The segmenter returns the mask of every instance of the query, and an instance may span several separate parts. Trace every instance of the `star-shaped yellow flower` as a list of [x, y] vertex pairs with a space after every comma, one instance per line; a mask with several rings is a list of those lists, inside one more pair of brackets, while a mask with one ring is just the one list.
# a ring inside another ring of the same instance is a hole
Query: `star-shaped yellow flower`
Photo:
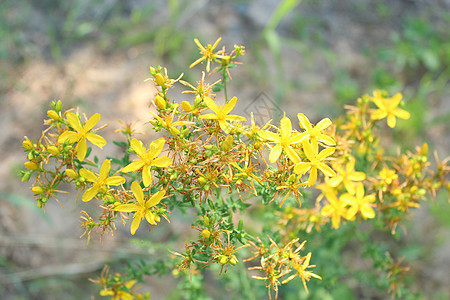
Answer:
[[113, 209], [120, 212], [135, 212], [131, 226], [131, 234], [134, 235], [140, 224], [140, 223], [144, 217], [150, 225], [156, 225], [160, 220], [160, 216], [150, 209], [158, 204], [164, 196], [166, 192], [165, 190], [161, 190], [155, 194], [150, 197], [146, 202], [144, 199], [144, 195], [143, 191], [141, 187], [136, 181], [131, 184], [131, 189], [133, 194], [138, 202], [138, 204], [120, 204]]
[[346, 189], [350, 193], [355, 194], [354, 181], [360, 181], [365, 180], [366, 176], [365, 172], [358, 172], [354, 170], [355, 163], [355, 159], [352, 157], [349, 162], [348, 161], [344, 169], [341, 164], [334, 164], [334, 168], [337, 172], [337, 176], [334, 177], [329, 180], [329, 185], [333, 187], [337, 187], [341, 183], [343, 183]]
[[309, 136], [305, 133], [292, 132], [292, 125], [290, 119], [285, 116], [280, 120], [280, 127], [277, 134], [269, 131], [259, 131], [259, 135], [264, 139], [275, 143], [276, 144], [272, 149], [269, 155], [269, 159], [272, 163], [276, 161], [284, 151], [289, 158], [295, 163], [299, 162], [300, 159], [295, 151], [292, 146], [300, 143]]
[[302, 142], [304, 152], [309, 162], [300, 162], [295, 165], [294, 170], [295, 173], [300, 175], [304, 174], [311, 169], [308, 181], [308, 185], [310, 186], [314, 185], [317, 179], [317, 170], [321, 170], [324, 174], [330, 177], [336, 176], [336, 173], [328, 166], [323, 162], [328, 156], [332, 155], [335, 151], [334, 147], [327, 148], [318, 153], [318, 145], [312, 145], [307, 141]]
[[150, 166], [161, 167], [159, 168], [170, 166], [172, 163], [172, 159], [166, 156], [156, 157], [162, 152], [165, 142], [165, 138], [160, 138], [152, 142], [148, 151], [146, 150], [141, 141], [134, 138], [130, 141], [131, 147], [139, 157], [139, 158], [122, 169], [122, 172], [126, 173], [136, 171], [142, 168], [142, 174], [144, 186], [149, 187], [152, 181], [151, 172]]
[[233, 97], [228, 103], [223, 106], [219, 107], [213, 100], [208, 97], [204, 97], [204, 101], [208, 108], [212, 110], [216, 114], [207, 114], [200, 116], [200, 118], [207, 119], [214, 119], [218, 121], [221, 129], [228, 135], [230, 131], [230, 125], [226, 122], [227, 120], [232, 121], [246, 121], [245, 117], [234, 115], [228, 115], [236, 105], [237, 99], [236, 97]]
[[223, 51], [221, 50], [215, 53], [214, 54], [214, 50], [217, 46], [221, 39], [220, 36], [213, 45], [209, 44], [206, 47], [202, 46], [198, 39], [195, 38], [194, 41], [196, 43], [200, 50], [200, 54], [202, 54], [202, 57], [198, 59], [193, 63], [190, 66], [190, 68], [205, 60], [207, 61], [206, 71], [209, 72], [210, 68], [211, 62], [214, 62], [214, 58], [217, 58], [222, 59], [228, 57], [223, 55]]
[[377, 105], [378, 109], [371, 113], [371, 119], [377, 120], [382, 119], [387, 117], [387, 123], [389, 127], [394, 128], [396, 124], [396, 117], [403, 119], [410, 119], [410, 113], [404, 110], [398, 108], [402, 98], [402, 94], [398, 93], [390, 98], [384, 98], [381, 93], [382, 92], [378, 90], [374, 92], [374, 97], [371, 97], [371, 100]]
[[375, 218], [375, 213], [372, 207], [371, 203], [375, 201], [375, 195], [364, 195], [364, 188], [363, 183], [359, 182], [356, 188], [356, 194], [354, 195], [348, 193], [341, 195], [341, 200], [345, 202], [349, 206], [346, 218], [350, 220], [353, 220], [357, 212], [360, 212], [364, 219]]
[[340, 224], [341, 218], [345, 218], [348, 214], [346, 206], [347, 206], [346, 202], [345, 202], [340, 199], [338, 199], [335, 191], [330, 191], [325, 194], [325, 196], [330, 204], [324, 206], [321, 211], [322, 216], [326, 217], [331, 216], [332, 220], [332, 227], [336, 229], [340, 228]]
[[102, 165], [98, 176], [91, 171], [86, 169], [81, 169], [79, 173], [83, 177], [88, 181], [93, 183], [93, 186], [84, 192], [82, 199], [85, 203], [89, 201], [96, 196], [98, 192], [106, 192], [107, 186], [116, 186], [125, 183], [126, 180], [120, 176], [108, 176], [111, 168], [111, 160], [105, 160]]
[[86, 155], [87, 149], [87, 144], [86, 140], [88, 140], [97, 146], [101, 148], [106, 145], [105, 139], [99, 135], [92, 133], [91, 131], [95, 125], [100, 121], [101, 115], [97, 113], [92, 116], [85, 124], [83, 128], [77, 115], [68, 111], [66, 118], [69, 125], [76, 131], [66, 131], [61, 134], [58, 139], [58, 143], [63, 144], [67, 139], [71, 145], [72, 143], [78, 142], [76, 148], [77, 154], [77, 158], [81, 161], [83, 161]]
[[318, 275], [317, 275], [307, 269], [315, 267], [315, 265], [310, 265], [311, 253], [310, 251], [304, 259], [302, 264], [300, 264], [296, 262], [292, 262], [291, 264], [296, 271], [297, 271], [296, 274], [292, 275], [281, 283], [284, 284], [291, 280], [296, 276], [300, 277], [303, 283], [305, 289], [308, 294], [309, 294], [309, 292], [307, 288], [306, 281], [309, 281], [311, 277], [313, 277], [321, 280], [322, 278]]
[[397, 175], [395, 170], [392, 170], [388, 168], [384, 167], [379, 173], [379, 177], [385, 182], [388, 184], [390, 184], [399, 177]]
[[322, 132], [324, 130], [332, 124], [331, 120], [328, 118], [323, 119], [315, 126], [312, 125], [307, 117], [302, 113], [298, 114], [299, 123], [300, 127], [306, 130], [305, 133], [309, 135], [309, 139], [313, 145], [319, 142], [326, 145], [330, 146], [335, 145], [335, 141], [330, 137]]

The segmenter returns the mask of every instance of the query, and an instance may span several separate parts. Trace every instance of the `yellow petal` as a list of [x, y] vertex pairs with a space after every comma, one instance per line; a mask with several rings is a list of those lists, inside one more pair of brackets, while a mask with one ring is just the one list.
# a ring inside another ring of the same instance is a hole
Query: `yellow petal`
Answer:
[[83, 131], [83, 128], [77, 115], [71, 112], [68, 112], [66, 116], [67, 121], [71, 127], [75, 129], [75, 130], [79, 132]]
[[327, 148], [323, 150], [318, 154], [317, 159], [320, 161], [324, 160], [326, 157], [330, 156], [335, 152], [335, 148], [334, 147], [331, 147]]
[[100, 169], [99, 176], [99, 180], [104, 180], [108, 177], [110, 169], [111, 169], [111, 161], [107, 159], [107, 160], [104, 161]]
[[91, 132], [90, 132], [86, 134], [86, 138], [93, 144], [101, 148], [107, 144], [106, 140], [102, 137], [99, 135], [95, 134]]
[[361, 214], [363, 217], [368, 219], [373, 218], [375, 217], [375, 213], [372, 207], [368, 205], [363, 205], [361, 208]]
[[165, 139], [163, 138], [159, 138], [151, 143], [149, 149], [149, 155], [151, 159], [152, 159], [159, 155], [162, 151], [164, 147], [165, 141]]
[[122, 172], [125, 173], [132, 172], [138, 170], [143, 167], [145, 163], [142, 160], [138, 160], [131, 163], [122, 169]]
[[204, 101], [208, 108], [212, 110], [215, 114], [218, 114], [220, 110], [218, 106], [211, 98], [207, 97], [206, 98], [205, 96]]
[[139, 183], [133, 181], [131, 185], [131, 189], [136, 199], [140, 205], [144, 206], [144, 194], [142, 189]]
[[145, 213], [145, 217], [148, 223], [152, 225], [157, 225], [156, 221], [155, 223], [155, 218], [153, 213], [149, 211], [146, 211]]
[[237, 97], [233, 97], [222, 109], [222, 113], [226, 115], [230, 113], [233, 109], [235, 106], [237, 102]]
[[308, 159], [308, 160], [313, 161], [315, 160], [316, 153], [314, 153], [313, 147], [311, 145], [308, 141], [304, 141], [302, 144], [303, 148], [305, 154]]
[[281, 145], [276, 145], [271, 151], [269, 155], [269, 159], [271, 163], [274, 163], [280, 156], [282, 152], [282, 148]]
[[308, 181], [308, 185], [311, 186], [312, 186], [316, 183], [317, 177], [317, 168], [313, 167], [312, 166], [310, 173]]
[[85, 191], [82, 197], [82, 201], [87, 202], [94, 198], [96, 195], [99, 189], [99, 187], [95, 185], [94, 186]]
[[166, 167], [172, 165], [172, 159], [166, 156], [161, 156], [163, 157], [159, 157], [155, 158], [152, 162], [152, 166], [153, 165], [157, 167]]
[[117, 206], [113, 209], [116, 211], [125, 212], [133, 212], [138, 211], [141, 207], [139, 205], [133, 204], [122, 204]]
[[312, 130], [312, 126], [309, 120], [303, 113], [300, 113], [296, 116], [298, 116], [299, 122], [300, 127], [306, 130], [307, 130], [307, 132]]
[[290, 119], [287, 117], [283, 117], [280, 121], [280, 133], [282, 137], [282, 138], [286, 138], [290, 137], [292, 130], [292, 125]]
[[390, 114], [389, 116], [388, 114], [387, 123], [390, 128], [394, 128], [396, 124], [396, 119], [394, 115]]
[[144, 186], [147, 187], [152, 183], [151, 171], [149, 166], [144, 166], [142, 173]]
[[318, 132], [319, 132], [325, 129], [331, 125], [332, 123], [330, 119], [329, 118], [325, 118], [323, 119], [315, 126], [315, 130]]
[[87, 147], [86, 138], [84, 137], [82, 137], [80, 141], [78, 143], [76, 148], [77, 154], [77, 158], [81, 161], [83, 161], [86, 155], [87, 151]]
[[347, 177], [349, 181], [360, 181], [365, 180], [366, 176], [367, 175], [363, 172], [351, 172], [353, 173], [349, 173]]
[[371, 117], [373, 120], [377, 120], [385, 118], [387, 116], [387, 112], [383, 110], [379, 109], [372, 112]]
[[291, 145], [297, 144], [302, 142], [307, 138], [309, 137], [309, 134], [305, 132], [304, 133], [300, 133], [294, 134], [289, 138], [288, 144]]
[[138, 228], [142, 219], [142, 215], [137, 213], [136, 213], [132, 222], [131, 227], [131, 234], [134, 235]]
[[146, 206], [147, 209], [154, 206], [158, 204], [164, 196], [166, 192], [165, 190], [160, 190], [160, 191], [150, 197], [151, 198], [147, 201]]
[[262, 130], [258, 132], [259, 135], [262, 139], [267, 140], [274, 142], [279, 141], [279, 135], [276, 134], [272, 132], [264, 130]]
[[323, 163], [319, 163], [321, 164], [318, 164], [318, 168], [327, 176], [332, 177], [336, 176], [336, 173], [327, 165]]
[[304, 174], [310, 169], [311, 165], [309, 163], [301, 162], [297, 164], [296, 164], [294, 168], [294, 173], [299, 175], [303, 175]]
[[97, 113], [92, 116], [91, 117], [85, 124], [84, 129], [86, 132], [91, 130], [100, 120], [101, 119], [101, 115], [98, 113]]
[[80, 175], [86, 179], [88, 181], [92, 182], [96, 182], [97, 180], [97, 176], [95, 176], [95, 174], [89, 170], [83, 168], [83, 169], [80, 170]]
[[69, 144], [72, 144], [76, 142], [81, 138], [80, 134], [77, 133], [73, 131], [65, 131], [59, 136], [58, 141], [59, 144], [63, 144], [67, 139], [69, 142]]
[[137, 155], [141, 157], [145, 157], [147, 154], [146, 150], [143, 146], [142, 142], [134, 138], [133, 138], [130, 143], [131, 147], [136, 153]]
[[408, 111], [400, 109], [397, 109], [393, 111], [393, 114], [399, 118], [404, 119], [409, 119], [410, 117], [410, 113]]
[[116, 186], [122, 184], [126, 182], [125, 178], [124, 178], [121, 176], [110, 176], [112, 177], [108, 177], [105, 181], [106, 184], [110, 186]]

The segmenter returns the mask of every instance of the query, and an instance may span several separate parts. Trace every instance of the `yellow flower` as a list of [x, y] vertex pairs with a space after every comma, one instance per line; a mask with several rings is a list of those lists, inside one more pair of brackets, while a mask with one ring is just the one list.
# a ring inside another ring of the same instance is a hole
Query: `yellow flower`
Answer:
[[355, 216], [358, 211], [360, 212], [364, 219], [369, 219], [375, 217], [375, 213], [372, 207], [371, 203], [375, 201], [375, 195], [364, 195], [364, 188], [363, 183], [359, 182], [356, 188], [356, 194], [354, 195], [348, 193], [341, 195], [341, 200], [345, 202], [349, 206], [346, 218], [350, 220], [354, 219]]
[[258, 136], [259, 138], [259, 133], [266, 128], [267, 128], [272, 120], [269, 120], [261, 129], [256, 123], [254, 119], [253, 112], [251, 112], [251, 124], [249, 128], [245, 131], [245, 135], [250, 139], [257, 139]]
[[299, 276], [301, 279], [303, 283], [305, 289], [308, 294], [309, 294], [309, 292], [307, 288], [306, 281], [309, 281], [311, 277], [313, 277], [321, 280], [322, 278], [318, 275], [313, 273], [313, 272], [306, 270], [309, 268], [315, 267], [315, 265], [309, 265], [311, 256], [311, 252], [309, 252], [305, 258], [302, 264], [296, 263], [297, 262], [292, 263], [293, 268], [297, 271], [297, 273], [291, 276], [282, 282], [282, 284], [284, 284], [293, 279], [294, 277]]
[[111, 168], [111, 164], [110, 160], [105, 160], [102, 165], [98, 176], [91, 171], [86, 169], [81, 169], [79, 173], [83, 177], [88, 181], [94, 183], [92, 187], [85, 191], [81, 199], [85, 202], [89, 201], [96, 196], [99, 191], [106, 192], [106, 187], [111, 185], [116, 186], [125, 183], [125, 179], [120, 176], [114, 176], [108, 177]]
[[208, 97], [205, 97], [204, 101], [208, 108], [212, 110], [216, 114], [208, 114], [200, 116], [200, 118], [207, 119], [214, 119], [218, 121], [221, 129], [228, 135], [230, 131], [230, 125], [225, 120], [234, 121], [243, 121], [247, 120], [244, 117], [235, 115], [228, 115], [236, 105], [237, 99], [236, 97], [233, 97], [228, 103], [223, 106], [219, 107], [213, 100]]
[[304, 141], [302, 145], [305, 154], [309, 162], [300, 162], [295, 165], [294, 170], [295, 173], [301, 175], [305, 174], [309, 170], [311, 170], [308, 181], [308, 185], [310, 186], [314, 185], [317, 179], [317, 170], [321, 170], [324, 174], [330, 177], [336, 176], [336, 173], [328, 166], [323, 162], [328, 156], [332, 155], [335, 151], [335, 147], [327, 148], [318, 153], [318, 145], [311, 145], [308, 141]]
[[404, 110], [398, 108], [398, 104], [399, 105], [402, 98], [402, 95], [399, 93], [390, 98], [384, 98], [381, 93], [382, 92], [378, 90], [374, 92], [374, 97], [371, 97], [371, 100], [377, 105], [378, 109], [373, 112], [371, 116], [372, 119], [377, 120], [382, 119], [387, 117], [387, 123], [389, 127], [394, 128], [396, 124], [396, 117], [403, 119], [410, 119], [410, 113]]
[[220, 36], [213, 45], [209, 44], [206, 47], [202, 46], [198, 39], [195, 38], [194, 41], [196, 43], [200, 50], [200, 54], [202, 54], [202, 57], [198, 59], [193, 63], [190, 66], [190, 68], [205, 60], [207, 60], [207, 62], [206, 71], [209, 72], [211, 63], [216, 58], [222, 59], [226, 57], [227, 56], [222, 55], [224, 51], [219, 51], [215, 53], [214, 54], [214, 50], [217, 46], [221, 39]]
[[337, 170], [338, 175], [334, 177], [329, 180], [329, 185], [333, 187], [337, 187], [341, 183], [343, 183], [346, 189], [350, 193], [355, 194], [354, 181], [360, 181], [365, 180], [366, 176], [365, 172], [358, 172], [354, 170], [355, 163], [355, 159], [352, 157], [348, 163], [346, 164], [345, 169], [338, 164], [334, 164], [334, 169]]
[[194, 122], [183, 121], [179, 121], [173, 122], [174, 116], [179, 105], [175, 105], [174, 109], [171, 115], [169, 116], [164, 116], [164, 119], [152, 112], [150, 112], [161, 124], [162, 126], [168, 130], [171, 134], [175, 136], [180, 134], [180, 131], [174, 126], [178, 126], [189, 125], [194, 124]]
[[319, 142], [323, 143], [323, 144], [331, 146], [331, 145], [335, 145], [335, 141], [330, 137], [322, 132], [324, 130], [332, 124], [331, 120], [328, 118], [322, 119], [315, 127], [311, 124], [309, 120], [302, 112], [298, 114], [299, 123], [300, 127], [306, 130], [305, 133], [309, 135], [309, 139], [313, 145]]
[[66, 117], [69, 124], [75, 131], [66, 131], [61, 134], [58, 139], [58, 143], [63, 144], [67, 139], [71, 145], [72, 143], [78, 142], [77, 147], [76, 145], [77, 156], [80, 161], [83, 161], [86, 155], [87, 149], [87, 144], [86, 140], [88, 140], [97, 146], [101, 148], [106, 145], [105, 139], [99, 135], [92, 133], [91, 131], [95, 125], [100, 121], [101, 115], [97, 113], [92, 116], [85, 124], [83, 128], [77, 115], [73, 113], [69, 112]]
[[134, 235], [140, 224], [140, 223], [144, 217], [150, 225], [157, 225], [160, 219], [159, 215], [156, 214], [150, 210], [153, 207], [159, 203], [164, 196], [166, 192], [165, 190], [161, 190], [152, 196], [146, 201], [144, 201], [144, 196], [143, 191], [141, 187], [136, 181], [131, 184], [131, 189], [135, 198], [138, 202], [138, 204], [121, 204], [114, 208], [114, 210], [122, 212], [135, 212], [131, 226], [131, 234]]
[[277, 134], [269, 131], [260, 131], [259, 134], [263, 139], [273, 142], [276, 144], [272, 149], [269, 155], [269, 159], [272, 163], [276, 161], [284, 151], [289, 158], [295, 163], [299, 162], [300, 159], [295, 151], [292, 146], [301, 142], [307, 138], [307, 134], [303, 133], [293, 132], [292, 129], [292, 125], [290, 119], [285, 116], [280, 120], [280, 127]]
[[385, 167], [382, 171], [379, 172], [379, 176], [382, 180], [388, 184], [390, 184], [395, 180], [399, 177], [398, 176], [395, 171], [396, 170], [390, 170], [390, 169]]
[[331, 216], [332, 220], [332, 227], [336, 229], [338, 229], [340, 225], [340, 221], [342, 217], [346, 217], [347, 215], [347, 210], [346, 208], [347, 204], [343, 201], [337, 198], [336, 192], [332, 191], [326, 193], [326, 197], [329, 203], [329, 204], [324, 206], [321, 211], [322, 216]]
[[[133, 295], [133, 294], [130, 293], [122, 290], [114, 291], [112, 290], [114, 289], [104, 289], [100, 291], [100, 296], [112, 296], [111, 300], [131, 300], [135, 299]], [[137, 281], [135, 280], [130, 280], [132, 281], [128, 281], [125, 285], [125, 287], [129, 290], [134, 286]]]
[[166, 156], [156, 157], [162, 152], [165, 142], [164, 137], [152, 142], [148, 151], [146, 150], [141, 141], [134, 138], [130, 141], [131, 147], [139, 157], [139, 158], [122, 169], [122, 172], [126, 173], [136, 171], [142, 168], [142, 173], [144, 186], [146, 187], [150, 186], [152, 180], [150, 167], [152, 166], [161, 167], [159, 168], [170, 166], [172, 163], [172, 159]]

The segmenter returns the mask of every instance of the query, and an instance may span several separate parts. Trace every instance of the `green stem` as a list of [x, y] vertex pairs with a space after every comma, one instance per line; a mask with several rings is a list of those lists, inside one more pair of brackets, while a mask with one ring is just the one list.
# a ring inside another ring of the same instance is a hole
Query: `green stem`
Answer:
[[222, 76], [222, 83], [224, 87], [224, 93], [226, 101], [227, 102], [228, 102], [227, 89], [226, 77], [227, 78], [226, 72], [226, 68], [224, 68]]

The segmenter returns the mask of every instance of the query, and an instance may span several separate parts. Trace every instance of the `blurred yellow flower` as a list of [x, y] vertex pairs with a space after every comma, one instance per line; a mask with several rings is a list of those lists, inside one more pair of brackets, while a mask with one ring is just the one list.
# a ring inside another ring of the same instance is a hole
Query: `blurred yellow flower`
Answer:
[[97, 113], [92, 116], [85, 124], [83, 128], [77, 115], [68, 111], [66, 118], [69, 125], [76, 131], [66, 131], [61, 134], [58, 139], [58, 143], [63, 144], [67, 139], [71, 145], [72, 143], [78, 142], [76, 148], [77, 154], [77, 158], [81, 161], [83, 161], [86, 155], [87, 149], [87, 144], [86, 140], [88, 140], [97, 146], [101, 148], [106, 145], [105, 139], [99, 135], [92, 133], [91, 131], [95, 125], [100, 121], [101, 115]]
[[337, 175], [329, 180], [329, 185], [333, 187], [337, 187], [341, 183], [343, 183], [346, 189], [349, 193], [354, 194], [355, 192], [354, 181], [360, 181], [365, 180], [366, 176], [365, 172], [358, 172], [354, 170], [355, 160], [352, 156], [350, 160], [346, 165], [344, 169], [341, 164], [334, 164], [333, 167], [337, 171]]
[[335, 192], [328, 192], [325, 196], [329, 203], [329, 204], [324, 206], [321, 211], [322, 216], [328, 217], [331, 216], [332, 220], [332, 227], [336, 229], [340, 227], [340, 219], [347, 216], [347, 207], [346, 209], [347, 204], [343, 201], [338, 198]]
[[310, 186], [314, 185], [317, 179], [317, 170], [321, 170], [324, 174], [330, 177], [336, 176], [336, 173], [327, 165], [323, 161], [335, 152], [335, 148], [333, 147], [327, 148], [318, 153], [318, 145], [311, 145], [308, 141], [304, 141], [302, 145], [305, 154], [309, 162], [300, 162], [295, 165], [294, 170], [295, 173], [301, 175], [305, 174], [309, 170], [311, 170], [308, 181], [308, 185]]
[[348, 210], [346, 218], [350, 220], [353, 220], [356, 214], [356, 213], [360, 212], [364, 219], [369, 219], [375, 217], [375, 213], [372, 207], [371, 203], [375, 201], [375, 195], [365, 195], [364, 187], [362, 183], [358, 182], [356, 189], [356, 194], [354, 195], [348, 193], [341, 195], [340, 199], [350, 206]]
[[387, 123], [389, 127], [394, 128], [396, 124], [396, 117], [403, 119], [410, 119], [410, 113], [404, 110], [398, 108], [402, 98], [402, 94], [398, 93], [390, 98], [384, 98], [380, 90], [374, 91], [374, 96], [370, 98], [378, 107], [371, 115], [371, 119], [377, 120], [382, 119], [387, 117]]
[[379, 173], [379, 177], [385, 182], [388, 184], [390, 184], [399, 177], [397, 175], [395, 170], [392, 170], [388, 168], [384, 167]]

